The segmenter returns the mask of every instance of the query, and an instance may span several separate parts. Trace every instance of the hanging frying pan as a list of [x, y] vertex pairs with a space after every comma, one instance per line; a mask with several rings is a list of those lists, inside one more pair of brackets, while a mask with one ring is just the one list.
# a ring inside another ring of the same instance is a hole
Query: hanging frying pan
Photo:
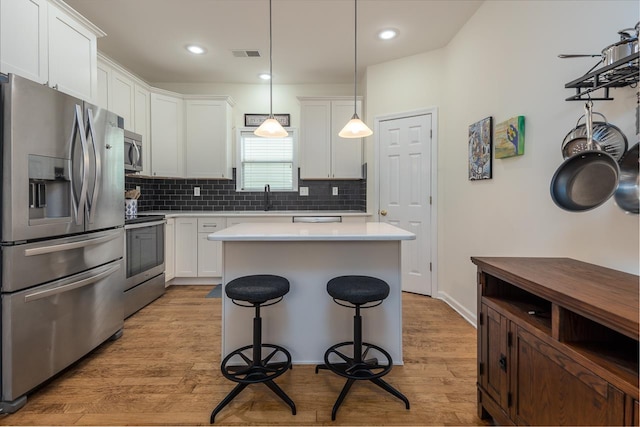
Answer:
[[593, 121], [591, 111], [593, 102], [589, 101], [585, 106], [585, 110], [588, 150], [579, 153], [565, 160], [557, 170], [552, 178], [550, 192], [553, 200], [557, 206], [568, 211], [578, 212], [585, 211], [595, 208], [606, 202], [615, 192], [618, 185], [620, 169], [614, 158], [605, 152], [595, 149], [593, 143]]
[[614, 195], [614, 199], [617, 205], [622, 209], [627, 212], [636, 214], [640, 213], [640, 202], [639, 149], [639, 144], [635, 144], [632, 148], [627, 151], [620, 162], [620, 177], [618, 187]]

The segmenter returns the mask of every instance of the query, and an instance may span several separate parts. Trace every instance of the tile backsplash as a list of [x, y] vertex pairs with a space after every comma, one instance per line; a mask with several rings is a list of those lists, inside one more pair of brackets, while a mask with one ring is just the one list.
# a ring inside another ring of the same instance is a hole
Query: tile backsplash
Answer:
[[[138, 201], [138, 211], [160, 210], [193, 211], [264, 211], [264, 192], [236, 192], [236, 173], [233, 169], [233, 180], [211, 179], [169, 179], [147, 178], [130, 175], [125, 177], [125, 189], [130, 190], [140, 185], [141, 195]], [[366, 180], [298, 180], [299, 187], [309, 187], [309, 196], [300, 196], [298, 192], [284, 192], [274, 191], [270, 193], [271, 210], [319, 210], [336, 211], [347, 210], [366, 211]], [[200, 196], [194, 196], [194, 187], [200, 187]], [[332, 195], [332, 187], [338, 187], [338, 195]]]

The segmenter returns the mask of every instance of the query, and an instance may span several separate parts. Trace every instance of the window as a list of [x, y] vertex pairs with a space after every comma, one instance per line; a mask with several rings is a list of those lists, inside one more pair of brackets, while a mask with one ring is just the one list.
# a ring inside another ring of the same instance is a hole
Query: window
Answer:
[[297, 191], [296, 139], [294, 130], [288, 129], [289, 136], [282, 138], [267, 138], [259, 137], [253, 134], [253, 129], [242, 129], [239, 134], [238, 142], [237, 171], [237, 191], [263, 191], [267, 183], [272, 191]]

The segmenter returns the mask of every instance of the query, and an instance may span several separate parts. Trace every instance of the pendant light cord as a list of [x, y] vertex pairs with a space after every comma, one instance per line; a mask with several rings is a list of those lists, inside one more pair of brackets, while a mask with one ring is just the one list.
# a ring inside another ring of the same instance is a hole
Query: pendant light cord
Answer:
[[272, 84], [273, 80], [272, 69], [272, 0], [269, 0], [269, 51], [270, 71], [269, 76], [270, 74], [270, 113], [269, 118], [273, 118], [272, 99], [273, 101], [272, 90]]
[[354, 117], [357, 113], [357, 108], [356, 104], [357, 94], [357, 0], [354, 0]]

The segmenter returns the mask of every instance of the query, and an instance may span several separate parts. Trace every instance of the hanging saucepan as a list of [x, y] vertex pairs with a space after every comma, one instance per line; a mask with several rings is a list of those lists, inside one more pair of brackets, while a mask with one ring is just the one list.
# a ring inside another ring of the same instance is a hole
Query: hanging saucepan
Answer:
[[619, 184], [614, 196], [614, 200], [618, 206], [627, 212], [636, 214], [640, 213], [640, 177], [639, 172], [640, 168], [639, 157], [639, 144], [635, 144], [623, 157], [620, 162], [620, 173]]
[[618, 183], [620, 170], [616, 161], [607, 153], [593, 148], [592, 131], [592, 117], [591, 112], [592, 102], [588, 101], [585, 106], [585, 110], [587, 133], [587, 143], [590, 148], [565, 160], [557, 170], [552, 179], [550, 188], [551, 196], [556, 205], [565, 210], [576, 212], [586, 211], [598, 207], [609, 199], [615, 193]]
[[[601, 57], [601, 61], [604, 66], [610, 65], [634, 53], [638, 52], [638, 34], [640, 27], [640, 22], [638, 22], [634, 28], [624, 29], [619, 31], [620, 39], [619, 41], [608, 46], [603, 49], [600, 54], [561, 54], [557, 56], [560, 58], [594, 57]], [[635, 35], [631, 33], [635, 31]]]
[[[593, 149], [604, 151], [609, 154], [617, 161], [621, 159], [628, 147], [627, 139], [623, 132], [617, 127], [609, 123], [604, 115], [596, 112], [591, 112], [602, 117], [605, 122], [597, 121], [593, 121], [592, 135]], [[587, 126], [584, 124], [580, 124], [580, 120], [586, 115], [582, 115], [578, 120], [574, 129], [567, 134], [563, 141], [561, 148], [562, 154], [565, 159], [588, 149], [587, 142]]]

